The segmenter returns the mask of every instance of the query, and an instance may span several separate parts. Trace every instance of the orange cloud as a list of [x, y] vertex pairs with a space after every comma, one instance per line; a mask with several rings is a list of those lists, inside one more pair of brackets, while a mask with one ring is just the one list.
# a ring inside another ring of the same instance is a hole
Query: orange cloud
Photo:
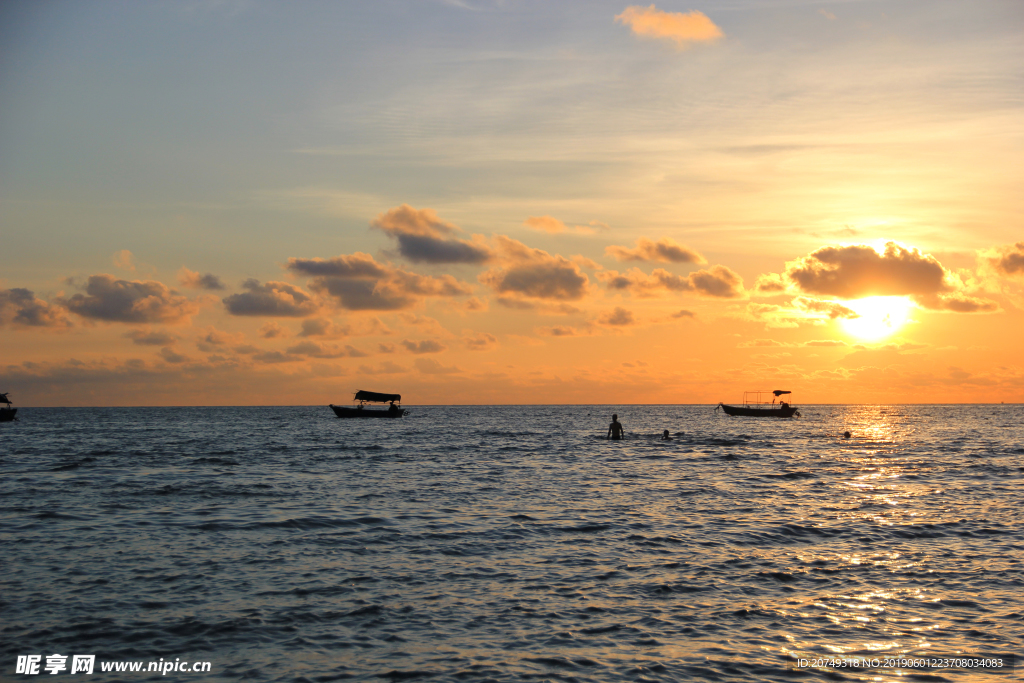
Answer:
[[230, 314], [241, 316], [295, 317], [305, 317], [315, 314], [320, 308], [312, 296], [298, 287], [289, 283], [270, 281], [262, 285], [257, 279], [248, 279], [242, 285], [247, 291], [226, 297], [222, 300]]
[[409, 351], [414, 354], [439, 353], [448, 348], [434, 340], [425, 340], [416, 342], [406, 339], [400, 343]]
[[535, 230], [553, 234], [567, 231], [565, 223], [551, 216], [545, 215], [537, 217], [531, 216], [523, 224]]
[[545, 215], [540, 217], [531, 216], [523, 222], [525, 226], [535, 230], [552, 234], [567, 232], [571, 230], [577, 233], [584, 234], [593, 234], [600, 229], [607, 229], [608, 226], [598, 221], [592, 221], [587, 225], [577, 225], [570, 229], [565, 223], [551, 216]]
[[601, 324], [612, 326], [627, 326], [635, 324], [636, 320], [631, 312], [621, 307], [616, 307], [613, 311], [603, 315], [597, 320]]
[[210, 273], [202, 274], [191, 270], [183, 266], [178, 272], [178, 281], [182, 286], [193, 289], [216, 290], [223, 290], [226, 288], [217, 276]]
[[868, 245], [820, 248], [809, 255], [787, 264], [786, 275], [802, 292], [852, 299], [874, 296], [931, 295], [953, 290], [949, 273], [933, 256], [921, 253], [915, 248], [909, 249], [890, 241], [881, 254]]
[[122, 280], [108, 274], [89, 276], [85, 289], [86, 294], [77, 294], [61, 302], [72, 312], [85, 318], [110, 322], [143, 323], [188, 323], [191, 316], [198, 312], [199, 305], [156, 281]]
[[490, 260], [493, 254], [486, 245], [455, 238], [450, 235], [460, 231], [455, 225], [441, 220], [432, 209], [419, 210], [406, 204], [402, 205], [379, 215], [370, 224], [397, 240], [400, 254], [413, 262], [442, 263], [462, 263], [479, 264]]
[[425, 296], [450, 297], [472, 294], [471, 289], [450, 275], [425, 276], [376, 262], [369, 254], [358, 252], [350, 255], [342, 255], [329, 259], [315, 258], [309, 259], [289, 258], [287, 268], [298, 274], [315, 276], [308, 284], [313, 291], [333, 297], [342, 308], [353, 310], [401, 310], [414, 306]]
[[635, 268], [627, 273], [621, 274], [614, 270], [597, 273], [597, 277], [610, 289], [621, 290], [628, 290], [639, 296], [654, 296], [660, 291], [695, 292], [704, 296], [720, 298], [735, 298], [743, 296], [742, 278], [735, 272], [724, 266], [716, 265], [707, 270], [700, 270], [685, 276], [675, 275], [663, 269], [655, 269], [649, 276]]
[[636, 248], [632, 249], [621, 246], [612, 245], [606, 248], [606, 254], [614, 257], [619, 261], [637, 261], [706, 264], [707, 260], [695, 250], [677, 243], [673, 240], [667, 237], [654, 242], [645, 238], [638, 239]]
[[985, 313], [996, 312], [1000, 310], [998, 304], [992, 301], [966, 295], [959, 292], [950, 294], [936, 295], [922, 295], [913, 297], [914, 302], [924, 308], [934, 310], [964, 313]]
[[48, 328], [57, 330], [71, 328], [71, 323], [67, 318], [65, 309], [57, 305], [52, 305], [43, 300], [36, 298], [33, 291], [23, 288], [14, 288], [5, 290], [0, 289], [0, 326], [11, 324], [18, 327], [43, 329]]
[[770, 296], [785, 293], [787, 289], [787, 284], [782, 275], [774, 273], [769, 273], [758, 276], [754, 288], [755, 293], [762, 296]]
[[503, 266], [489, 270], [479, 276], [478, 280], [500, 294], [537, 299], [579, 300], [587, 294], [589, 280], [577, 264], [559, 255], [552, 255], [542, 250], [534, 249], [506, 236], [497, 236], [496, 240], [502, 252]]
[[982, 253], [982, 258], [997, 274], [1008, 277], [1024, 277], [1024, 241], [1013, 244], [997, 247]]
[[491, 334], [483, 332], [472, 334], [464, 330], [465, 335], [462, 340], [468, 350], [477, 351], [485, 351], [493, 349], [497, 346], [497, 338]]
[[124, 334], [124, 337], [132, 340], [134, 344], [140, 345], [161, 346], [169, 346], [175, 344], [179, 338], [168, 333], [157, 331], [136, 329]]
[[723, 36], [722, 30], [701, 12], [696, 10], [686, 13], [667, 12], [659, 10], [653, 4], [649, 7], [629, 6], [619, 15], [615, 16], [615, 20], [630, 27], [634, 34], [649, 38], [672, 40], [681, 48], [697, 42], [712, 42]]

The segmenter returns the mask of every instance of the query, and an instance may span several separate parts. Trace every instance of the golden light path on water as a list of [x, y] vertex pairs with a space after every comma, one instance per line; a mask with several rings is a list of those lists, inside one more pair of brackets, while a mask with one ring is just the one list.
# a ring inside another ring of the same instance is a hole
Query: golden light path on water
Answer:
[[[849, 477], [831, 486], [851, 501], [835, 512], [849, 525], [897, 527], [927, 524], [942, 524], [951, 520], [949, 507], [932, 504], [928, 499], [943, 493], [942, 488], [918, 481], [916, 476], [906, 474], [915, 469], [915, 463], [904, 459], [907, 444], [919, 430], [907, 421], [904, 408], [871, 406], [845, 409], [843, 417], [843, 430], [852, 432], [851, 450], [843, 459], [852, 469]], [[867, 590], [863, 592], [828, 593], [805, 603], [800, 613], [805, 618], [821, 616], [851, 638], [846, 642], [838, 641], [825, 647], [837, 656], [883, 657], [931, 648], [930, 631], [951, 627], [950, 619], [896, 618], [889, 614], [890, 603], [911, 601], [923, 604], [941, 602], [920, 588], [908, 587], [897, 590]], [[871, 548], [863, 553], [845, 553], [829, 556], [818, 554], [796, 556], [801, 562], [810, 565], [821, 563], [844, 565], [851, 568], [866, 565], [894, 574], [931, 573], [929, 553], [916, 553], [910, 558], [905, 553]], [[855, 638], [859, 628], [874, 621], [884, 622], [883, 630], [892, 638], [866, 642]], [[793, 638], [794, 654], [814, 646], [816, 642]], [[893, 680], [886, 676], [872, 676], [865, 672], [865, 680]], [[875, 311], [900, 310], [882, 304]]]

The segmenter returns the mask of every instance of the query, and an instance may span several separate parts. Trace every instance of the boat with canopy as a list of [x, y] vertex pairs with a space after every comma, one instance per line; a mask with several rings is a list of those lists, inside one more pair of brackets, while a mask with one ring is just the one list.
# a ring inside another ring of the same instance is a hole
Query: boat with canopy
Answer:
[[[355, 405], [351, 407], [337, 406], [331, 403], [329, 406], [339, 418], [400, 418], [409, 412], [401, 407], [401, 395], [360, 390], [354, 393], [353, 401]], [[388, 409], [368, 408], [368, 404], [389, 404]]]
[[[790, 390], [780, 390], [764, 391], [744, 391], [743, 405], [737, 406], [727, 405], [720, 402], [715, 409], [721, 408], [727, 415], [734, 416], [763, 417], [772, 417], [787, 418], [800, 415], [797, 408], [781, 398], [781, 396], [791, 394]], [[771, 402], [767, 400], [770, 395], [772, 397]]]

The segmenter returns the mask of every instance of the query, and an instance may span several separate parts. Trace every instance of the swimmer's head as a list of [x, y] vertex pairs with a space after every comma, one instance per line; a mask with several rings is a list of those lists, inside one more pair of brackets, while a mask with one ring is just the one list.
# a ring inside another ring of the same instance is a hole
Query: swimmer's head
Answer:
[[851, 438], [851, 432], [847, 431], [845, 431], [842, 438], [847, 439]]

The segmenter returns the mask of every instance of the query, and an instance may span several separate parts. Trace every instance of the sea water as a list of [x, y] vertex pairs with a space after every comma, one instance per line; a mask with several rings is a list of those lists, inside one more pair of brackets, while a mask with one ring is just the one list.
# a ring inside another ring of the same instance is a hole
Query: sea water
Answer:
[[[1011, 664], [1024, 643], [1024, 496], [1024, 410], [1020, 405], [806, 406], [794, 420], [728, 417], [709, 406], [415, 406], [400, 420], [338, 420], [327, 407], [20, 409], [18, 422], [0, 424], [0, 680], [36, 680], [16, 673], [35, 654], [41, 676], [52, 655], [66, 656], [65, 676], [75, 655], [95, 656], [92, 680], [299, 681], [370, 680], [488, 681], [875, 680], [1021, 680]], [[101, 672], [118, 662], [209, 664], [209, 672]], [[886, 668], [884, 659], [965, 659], [942, 670]], [[614, 411], [628, 432], [622, 442], [603, 439]], [[1004, 658], [1004, 667], [980, 672], [966, 657]]]

